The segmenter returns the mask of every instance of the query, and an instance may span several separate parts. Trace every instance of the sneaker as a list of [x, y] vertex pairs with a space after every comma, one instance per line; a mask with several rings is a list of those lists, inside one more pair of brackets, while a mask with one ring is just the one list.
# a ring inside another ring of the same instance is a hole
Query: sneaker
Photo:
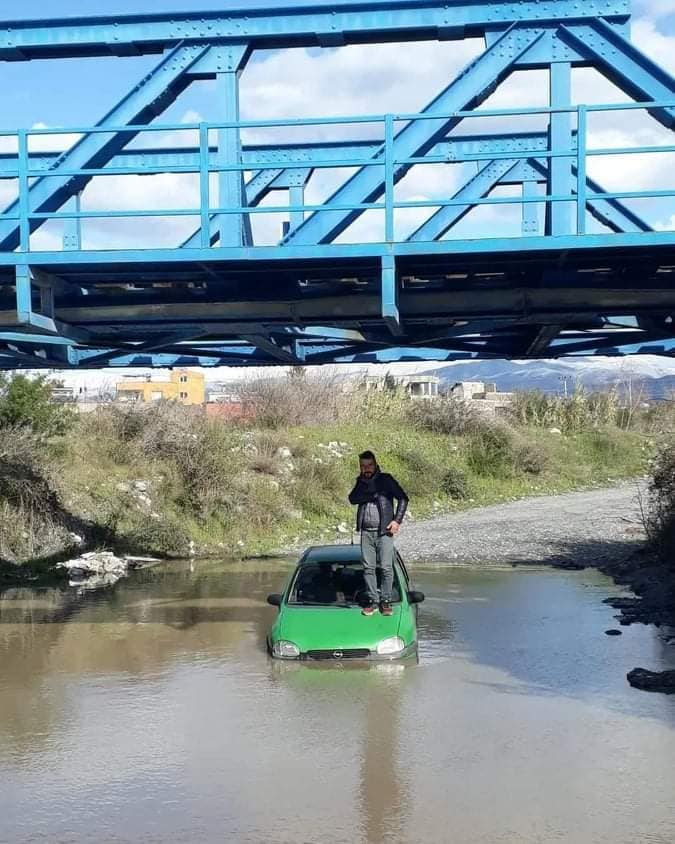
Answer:
[[391, 605], [388, 601], [382, 601], [380, 604], [380, 611], [383, 616], [392, 616], [393, 612]]
[[375, 612], [376, 607], [371, 604], [372, 605], [365, 606], [362, 610], [362, 614], [365, 616], [372, 616]]

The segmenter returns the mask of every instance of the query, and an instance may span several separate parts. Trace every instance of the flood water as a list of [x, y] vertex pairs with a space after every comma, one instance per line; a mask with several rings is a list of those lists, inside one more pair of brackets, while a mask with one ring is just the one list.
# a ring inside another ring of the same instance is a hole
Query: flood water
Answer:
[[100, 593], [48, 590], [6, 592], [0, 599], [0, 841], [15, 844], [243, 842], [270, 844], [309, 842], [394, 842], [624, 844], [675, 841], [675, 697], [631, 690], [625, 673], [637, 665], [655, 670], [675, 667], [675, 648], [666, 632], [642, 626], [625, 627], [623, 637], [606, 637], [615, 612], [601, 601], [618, 590], [598, 573], [412, 567], [413, 580], [429, 597], [420, 609], [420, 664], [370, 666], [301, 665], [271, 662], [263, 644], [276, 610], [265, 604], [266, 593], [279, 590], [290, 568], [272, 561], [238, 565], [174, 564], [141, 573]]

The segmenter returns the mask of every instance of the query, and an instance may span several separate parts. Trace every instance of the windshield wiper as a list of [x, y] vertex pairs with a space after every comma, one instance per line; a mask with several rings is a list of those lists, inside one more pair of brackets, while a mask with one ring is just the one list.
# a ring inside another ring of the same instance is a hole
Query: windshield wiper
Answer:
[[358, 605], [354, 604], [344, 603], [329, 603], [321, 602], [303, 601], [298, 602], [293, 602], [289, 604], [292, 606], [315, 606], [337, 608], [351, 608]]

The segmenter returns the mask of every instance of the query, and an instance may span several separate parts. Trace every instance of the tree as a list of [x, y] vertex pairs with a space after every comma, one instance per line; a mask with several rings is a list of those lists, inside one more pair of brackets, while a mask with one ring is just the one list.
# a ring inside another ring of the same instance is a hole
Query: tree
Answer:
[[45, 376], [30, 378], [24, 375], [9, 377], [0, 374], [0, 427], [29, 428], [35, 433], [47, 437], [63, 434], [72, 426], [73, 414], [70, 408], [52, 402], [52, 385]]

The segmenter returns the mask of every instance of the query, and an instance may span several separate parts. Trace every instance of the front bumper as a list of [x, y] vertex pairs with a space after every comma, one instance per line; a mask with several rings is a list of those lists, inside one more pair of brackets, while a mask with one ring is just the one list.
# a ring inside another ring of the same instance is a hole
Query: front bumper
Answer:
[[322, 663], [367, 662], [389, 662], [401, 660], [417, 655], [417, 640], [396, 654], [379, 655], [376, 651], [365, 648], [359, 649], [353, 649], [349, 648], [332, 650], [328, 649], [302, 651], [299, 656], [294, 658], [275, 656], [268, 642], [268, 650], [273, 659], [283, 662], [318, 662]]

